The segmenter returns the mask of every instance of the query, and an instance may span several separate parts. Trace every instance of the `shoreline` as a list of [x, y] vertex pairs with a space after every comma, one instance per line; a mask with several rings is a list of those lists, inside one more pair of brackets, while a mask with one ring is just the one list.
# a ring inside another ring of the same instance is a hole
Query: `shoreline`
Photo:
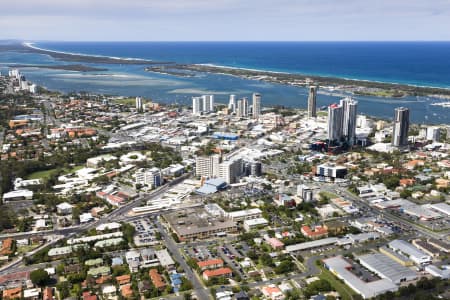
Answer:
[[189, 71], [190, 72], [220, 74], [234, 76], [245, 79], [256, 80], [292, 86], [305, 87], [312, 85], [322, 86], [326, 89], [348, 92], [356, 96], [371, 96], [375, 97], [400, 99], [409, 96], [421, 96], [450, 98], [450, 88], [419, 86], [395, 83], [388, 83], [376, 81], [363, 80], [300, 74], [296, 74], [284, 72], [269, 71], [213, 65], [211, 64], [171, 64], [173, 65], [155, 66], [144, 68], [148, 72], [166, 73], [169, 71], [176, 73]]
[[[168, 64], [172, 64], [172, 62], [156, 62], [151, 60], [130, 58], [111, 57], [99, 55], [83, 54], [72, 53], [66, 52], [49, 50], [33, 46], [33, 44], [28, 42], [23, 42], [25, 43], [20, 43], [10, 46], [10, 51], [15, 51], [41, 54], [48, 55], [56, 59], [61, 61], [87, 63], [106, 64], [137, 65]], [[0, 47], [1, 52], [2, 47]]]
[[8, 65], [8, 67], [13, 68], [33, 68], [44, 69], [61, 70], [72, 71], [85, 72], [104, 71], [108, 71], [108, 69], [106, 68], [100, 68], [88, 66], [80, 64], [60, 65], [44, 65], [22, 64], [16, 64], [14, 65]]
[[407, 96], [441, 97], [444, 99], [450, 99], [450, 88], [446, 88], [395, 83], [327, 76], [322, 76], [263, 70], [213, 65], [215, 64], [180, 64], [172, 62], [161, 62], [142, 59], [111, 57], [98, 55], [80, 54], [43, 49], [35, 46], [29, 42], [25, 42], [7, 45], [0, 45], [0, 51], [14, 51], [44, 54], [61, 61], [106, 64], [118, 64], [147, 65], [144, 69], [148, 72], [153, 72], [178, 77], [191, 77], [196, 76], [195, 73], [205, 73], [229, 75], [250, 80], [256, 80], [285, 85], [300, 87], [305, 87], [313, 85], [320, 86], [327, 90], [334, 91], [334, 90], [349, 93], [356, 96], [369, 96], [381, 98], [385, 98], [400, 99]]

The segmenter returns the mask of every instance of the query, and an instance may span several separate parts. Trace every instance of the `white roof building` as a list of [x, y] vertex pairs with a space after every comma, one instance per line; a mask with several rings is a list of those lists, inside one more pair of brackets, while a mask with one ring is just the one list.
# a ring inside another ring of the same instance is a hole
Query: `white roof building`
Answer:
[[346, 284], [365, 299], [372, 298], [390, 291], [394, 292], [399, 288], [389, 280], [384, 278], [379, 280], [368, 282], [363, 281], [363, 280], [350, 271], [352, 269], [352, 265], [348, 262], [341, 256], [337, 256], [323, 260], [325, 266], [339, 278], [343, 280]]
[[422, 264], [426, 264], [431, 262], [432, 260], [431, 256], [428, 255], [423, 252], [411, 244], [403, 240], [392, 240], [388, 245], [389, 247], [395, 251], [399, 252], [410, 258], [413, 262], [419, 265]]
[[33, 191], [27, 190], [17, 190], [13, 191], [3, 194], [3, 199], [5, 202], [17, 200], [31, 200], [33, 197]]

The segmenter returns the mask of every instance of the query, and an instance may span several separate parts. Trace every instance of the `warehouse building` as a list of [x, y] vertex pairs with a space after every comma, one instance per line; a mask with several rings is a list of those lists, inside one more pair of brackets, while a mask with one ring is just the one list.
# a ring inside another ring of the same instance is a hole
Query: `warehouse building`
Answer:
[[396, 284], [399, 284], [403, 282], [415, 280], [417, 277], [416, 273], [410, 269], [393, 260], [387, 256], [380, 253], [371, 254], [363, 255], [358, 257], [360, 264], [369, 270], [375, 273], [382, 278], [387, 279]]
[[293, 253], [306, 250], [327, 246], [336, 244], [338, 240], [338, 238], [334, 237], [329, 237], [331, 238], [326, 238], [297, 244], [286, 246], [285, 250], [289, 253]]
[[397, 252], [399, 252], [410, 258], [413, 262], [419, 265], [423, 264], [427, 264], [431, 263], [432, 259], [431, 256], [428, 255], [417, 248], [411, 244], [403, 240], [392, 240], [388, 245], [390, 248]]
[[372, 298], [390, 291], [393, 292], [398, 289], [397, 285], [396, 285], [389, 280], [384, 278], [379, 280], [368, 282], [364, 281], [353, 273], [352, 270], [353, 266], [341, 256], [337, 256], [323, 260], [325, 267], [333, 273], [339, 278], [347, 285], [360, 295], [365, 299]]

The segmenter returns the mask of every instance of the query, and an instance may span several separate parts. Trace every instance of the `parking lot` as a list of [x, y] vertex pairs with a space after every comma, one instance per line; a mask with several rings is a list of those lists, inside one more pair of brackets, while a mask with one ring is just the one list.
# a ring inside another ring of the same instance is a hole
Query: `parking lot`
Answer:
[[153, 221], [148, 217], [147, 218], [143, 218], [129, 222], [136, 228], [136, 233], [134, 237], [134, 241], [137, 247], [142, 246], [155, 245], [159, 243], [156, 235], [159, 230], [153, 225]]

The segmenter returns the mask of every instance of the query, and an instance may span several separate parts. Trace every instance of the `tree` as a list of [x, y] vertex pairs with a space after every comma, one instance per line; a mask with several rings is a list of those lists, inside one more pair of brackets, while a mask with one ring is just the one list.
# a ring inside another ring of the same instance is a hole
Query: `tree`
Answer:
[[56, 287], [60, 294], [60, 299], [64, 299], [68, 297], [69, 297], [70, 293], [70, 289], [69, 284], [67, 281], [63, 281], [63, 282], [58, 283]]
[[45, 286], [49, 281], [50, 278], [48, 273], [44, 270], [42, 269], [38, 269], [33, 271], [30, 273], [30, 278], [33, 283], [34, 284], [41, 287]]

